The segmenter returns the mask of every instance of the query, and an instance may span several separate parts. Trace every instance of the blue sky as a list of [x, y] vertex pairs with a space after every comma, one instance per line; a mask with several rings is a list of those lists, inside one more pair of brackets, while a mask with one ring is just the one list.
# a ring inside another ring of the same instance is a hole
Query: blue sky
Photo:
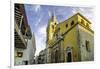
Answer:
[[55, 14], [57, 18], [58, 22], [65, 21], [63, 20], [69, 19], [67, 18], [73, 15], [78, 12], [79, 12], [89, 19], [93, 24], [92, 23], [92, 28], [95, 28], [93, 27], [94, 23], [94, 17], [93, 8], [91, 7], [74, 7], [70, 6], [72, 7], [66, 6], [57, 6], [43, 5], [39, 5], [25, 4], [25, 8], [27, 16], [28, 22], [31, 28], [32, 32], [34, 32], [35, 36], [36, 44], [36, 54], [34, 55], [38, 55], [40, 51], [44, 49], [46, 46], [46, 42], [45, 44], [46, 40], [46, 29], [48, 22], [48, 21], [50, 18], [52, 13], [56, 13]]

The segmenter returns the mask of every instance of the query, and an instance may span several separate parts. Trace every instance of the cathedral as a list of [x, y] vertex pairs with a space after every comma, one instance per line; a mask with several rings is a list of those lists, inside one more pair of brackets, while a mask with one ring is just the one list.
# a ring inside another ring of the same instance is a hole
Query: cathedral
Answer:
[[58, 23], [56, 16], [53, 14], [49, 20], [47, 28], [47, 38], [46, 42], [47, 56], [47, 63], [58, 63], [73, 62], [88, 61], [93, 61], [94, 59], [94, 32], [91, 28], [91, 22], [85, 17], [81, 14], [80, 13], [76, 13], [76, 14], [70, 17], [66, 20], [62, 21], [63, 22]]

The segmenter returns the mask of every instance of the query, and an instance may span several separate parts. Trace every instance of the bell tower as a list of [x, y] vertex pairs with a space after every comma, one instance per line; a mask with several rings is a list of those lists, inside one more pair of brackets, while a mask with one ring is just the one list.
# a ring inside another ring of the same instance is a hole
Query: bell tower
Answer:
[[50, 43], [52, 40], [56, 27], [58, 23], [56, 17], [54, 13], [51, 15], [51, 17], [48, 23], [47, 30], [47, 43]]

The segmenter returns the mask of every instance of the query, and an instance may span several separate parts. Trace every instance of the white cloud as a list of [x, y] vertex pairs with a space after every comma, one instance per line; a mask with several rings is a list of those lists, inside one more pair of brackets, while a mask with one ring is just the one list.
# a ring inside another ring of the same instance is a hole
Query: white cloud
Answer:
[[40, 5], [37, 5], [35, 8], [36, 13], [40, 8]]
[[40, 10], [40, 5], [33, 5], [33, 9], [36, 13], [37, 12]]
[[91, 20], [92, 20], [94, 16], [93, 15], [93, 8], [73, 8], [72, 11], [73, 15], [74, 14], [78, 12], [82, 14]]
[[46, 35], [46, 25], [44, 25], [44, 26], [40, 28], [38, 32], [42, 34], [42, 35]]
[[41, 16], [40, 19], [39, 17], [35, 25], [35, 26], [39, 26], [38, 25], [40, 22], [42, 18]]
[[52, 15], [50, 11], [48, 11], [48, 14], [50, 18], [51, 16]]
[[36, 37], [36, 54], [34, 55], [38, 55], [40, 51], [44, 49], [46, 46], [46, 25], [42, 27], [38, 29], [37, 28]]
[[94, 15], [93, 11], [94, 13], [93, 8], [85, 8], [81, 7], [83, 8], [79, 7], [81, 8], [73, 8], [72, 11], [73, 15], [74, 14], [78, 12], [82, 14], [84, 14], [82, 15], [89, 19], [89, 21], [93, 22], [92, 23], [92, 29], [94, 29], [94, 21], [95, 23], [94, 19]]

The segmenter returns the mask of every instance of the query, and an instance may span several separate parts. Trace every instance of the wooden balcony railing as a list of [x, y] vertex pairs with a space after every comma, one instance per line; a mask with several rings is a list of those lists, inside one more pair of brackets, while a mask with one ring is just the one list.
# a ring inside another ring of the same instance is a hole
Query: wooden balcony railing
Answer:
[[14, 34], [15, 38], [15, 47], [20, 48], [26, 48], [27, 46], [27, 41], [24, 39], [26, 39], [22, 33], [21, 29], [22, 25], [23, 16], [17, 7], [16, 9], [15, 7], [15, 36]]

